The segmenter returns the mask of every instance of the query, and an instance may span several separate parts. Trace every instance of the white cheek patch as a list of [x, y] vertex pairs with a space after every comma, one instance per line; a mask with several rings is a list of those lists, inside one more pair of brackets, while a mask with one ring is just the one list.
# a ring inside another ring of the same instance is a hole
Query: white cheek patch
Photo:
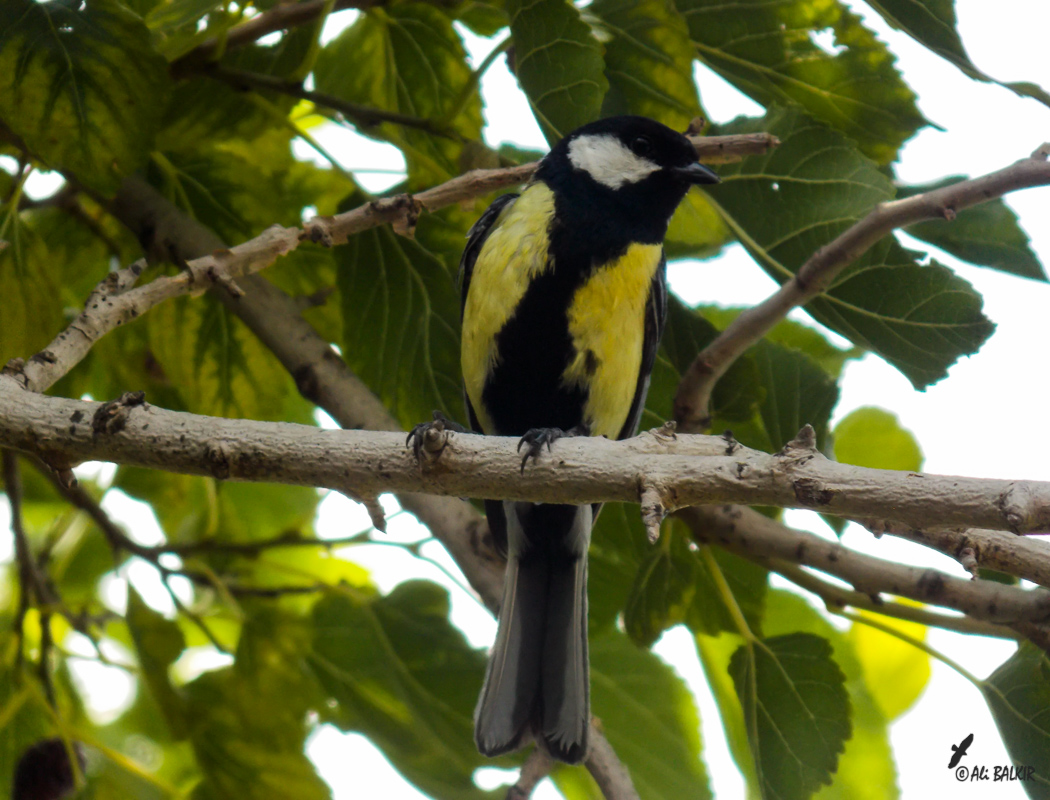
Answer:
[[626, 184], [638, 182], [660, 169], [659, 165], [645, 158], [636, 155], [615, 136], [608, 134], [580, 136], [570, 142], [568, 149], [568, 159], [574, 167], [587, 173], [597, 182], [614, 190]]

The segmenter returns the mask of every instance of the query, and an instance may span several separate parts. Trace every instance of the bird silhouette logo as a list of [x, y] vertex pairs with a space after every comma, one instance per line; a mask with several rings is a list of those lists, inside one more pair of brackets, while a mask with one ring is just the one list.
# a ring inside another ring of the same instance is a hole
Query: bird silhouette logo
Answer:
[[951, 769], [957, 766], [963, 756], [967, 754], [968, 747], [973, 743], [974, 736], [972, 733], [965, 737], [959, 745], [952, 745], [951, 747], [953, 754], [947, 768]]

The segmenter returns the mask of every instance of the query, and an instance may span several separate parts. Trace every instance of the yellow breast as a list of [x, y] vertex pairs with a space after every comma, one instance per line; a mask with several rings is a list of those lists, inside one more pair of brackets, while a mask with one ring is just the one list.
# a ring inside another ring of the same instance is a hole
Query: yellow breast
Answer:
[[461, 367], [467, 394], [484, 430], [491, 431], [493, 427], [481, 403], [485, 380], [495, 366], [498, 357], [496, 337], [520, 302], [533, 278], [548, 269], [548, 241], [547, 230], [555, 209], [554, 195], [546, 185], [538, 183], [529, 186], [498, 218], [476, 261], [464, 308], [461, 350]]
[[616, 438], [625, 423], [635, 391], [642, 358], [645, 309], [651, 283], [661, 260], [662, 246], [650, 244], [632, 244], [620, 259], [599, 269], [576, 291], [569, 309], [569, 332], [576, 348], [576, 356], [562, 375], [566, 386], [584, 388], [589, 392], [583, 416], [593, 434]]

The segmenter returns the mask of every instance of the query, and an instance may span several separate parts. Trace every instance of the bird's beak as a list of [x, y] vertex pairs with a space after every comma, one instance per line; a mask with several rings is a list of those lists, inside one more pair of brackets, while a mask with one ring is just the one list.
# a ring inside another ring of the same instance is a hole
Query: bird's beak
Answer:
[[716, 184], [720, 182], [719, 176], [707, 167], [699, 163], [693, 163], [684, 167], [677, 167], [672, 170], [683, 179], [692, 184]]

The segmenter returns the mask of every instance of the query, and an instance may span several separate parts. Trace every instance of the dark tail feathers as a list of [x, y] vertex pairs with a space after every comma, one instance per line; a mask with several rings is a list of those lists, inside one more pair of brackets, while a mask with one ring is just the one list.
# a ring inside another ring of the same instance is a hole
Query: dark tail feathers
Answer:
[[558, 760], [577, 764], [586, 756], [590, 713], [587, 632], [586, 554], [592, 519], [592, 507], [537, 505], [510, 502], [503, 504], [507, 519], [508, 562], [498, 630], [476, 712], [475, 740], [481, 753], [491, 757], [518, 748], [527, 733], [532, 732]]

